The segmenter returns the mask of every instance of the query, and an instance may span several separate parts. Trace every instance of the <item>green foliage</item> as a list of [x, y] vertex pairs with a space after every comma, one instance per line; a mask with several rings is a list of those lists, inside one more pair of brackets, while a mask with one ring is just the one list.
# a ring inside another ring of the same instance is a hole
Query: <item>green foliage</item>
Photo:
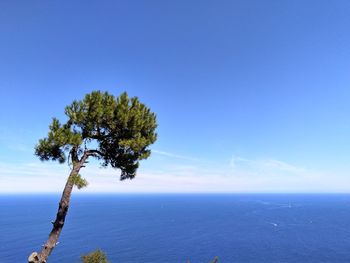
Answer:
[[[102, 250], [99, 249], [95, 251], [90, 253], [91, 254], [82, 255], [81, 257], [82, 263], [110, 263], [107, 259], [107, 258], [105, 254]], [[219, 259], [217, 255], [210, 263], [217, 263]], [[187, 261], [187, 263], [190, 263], [190, 261]]]
[[39, 156], [42, 161], [47, 160], [57, 160], [61, 163], [65, 163], [66, 157], [64, 151], [69, 149], [70, 146], [78, 146], [82, 143], [82, 139], [81, 135], [77, 132], [70, 129], [70, 125], [66, 124], [62, 126], [59, 121], [54, 117], [52, 123], [49, 127], [49, 132], [47, 138], [40, 139], [38, 144], [35, 149], [35, 154]]
[[131, 179], [135, 176], [140, 160], [148, 158], [150, 154], [148, 147], [156, 141], [157, 135], [155, 132], [157, 126], [155, 114], [135, 97], [129, 98], [127, 93], [123, 93], [117, 98], [106, 92], [95, 91], [86, 95], [83, 100], [75, 101], [70, 105], [65, 108], [65, 113], [69, 120], [63, 125], [55, 118], [49, 128], [48, 136], [40, 140], [35, 149], [35, 153], [42, 161], [51, 160], [57, 160], [61, 163], [65, 162], [69, 153], [71, 155], [73, 164], [79, 160], [85, 153], [98, 158], [103, 166], [110, 166], [121, 170], [121, 180], [126, 179]]
[[106, 256], [104, 252], [98, 249], [98, 250], [95, 251], [91, 253], [86, 255], [82, 255], [81, 258], [82, 262], [85, 263], [109, 263]]
[[71, 175], [70, 180], [72, 180], [73, 184], [79, 189], [86, 187], [88, 184], [87, 180], [83, 178], [82, 178], [80, 174], [77, 174], [72, 176]]

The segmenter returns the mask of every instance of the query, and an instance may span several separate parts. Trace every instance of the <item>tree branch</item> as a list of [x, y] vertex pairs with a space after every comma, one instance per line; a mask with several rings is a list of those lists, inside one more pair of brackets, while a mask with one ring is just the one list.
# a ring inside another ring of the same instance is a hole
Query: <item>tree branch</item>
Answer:
[[94, 149], [92, 150], [86, 150], [80, 160], [78, 160], [80, 165], [80, 167], [85, 167], [85, 165], [84, 165], [86, 162], [89, 156], [93, 156], [98, 157], [98, 155], [103, 156], [103, 153], [98, 150]]
[[92, 150], [88, 150], [84, 153], [86, 153], [90, 156], [97, 156], [98, 155], [103, 156], [103, 153], [101, 151], [94, 149]]
[[72, 160], [74, 166], [74, 163], [79, 162], [78, 153], [77, 147], [75, 146], [73, 146], [70, 152], [70, 153]]

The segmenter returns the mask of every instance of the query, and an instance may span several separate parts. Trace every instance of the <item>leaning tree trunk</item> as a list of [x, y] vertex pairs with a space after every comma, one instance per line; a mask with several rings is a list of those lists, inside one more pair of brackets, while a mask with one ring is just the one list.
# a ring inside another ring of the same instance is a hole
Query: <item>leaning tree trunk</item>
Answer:
[[75, 162], [73, 167], [67, 180], [59, 205], [58, 211], [56, 217], [56, 221], [52, 222], [53, 226], [48, 239], [44, 245], [40, 253], [34, 252], [29, 256], [28, 261], [30, 263], [46, 263], [49, 256], [56, 245], [61, 232], [64, 225], [66, 216], [68, 211], [70, 200], [71, 195], [74, 184], [74, 177], [78, 174], [80, 169], [83, 165], [87, 157], [84, 156], [80, 162]]

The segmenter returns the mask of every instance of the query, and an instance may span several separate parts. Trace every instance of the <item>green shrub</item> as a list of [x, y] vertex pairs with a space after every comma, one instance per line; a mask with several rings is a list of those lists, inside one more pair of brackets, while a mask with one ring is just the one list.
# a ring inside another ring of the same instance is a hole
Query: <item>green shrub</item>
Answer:
[[106, 254], [101, 250], [99, 249], [95, 251], [90, 253], [91, 254], [82, 255], [81, 258], [82, 262], [85, 263], [110, 263], [107, 259]]
[[[110, 263], [107, 259], [106, 255], [105, 254], [102, 250], [99, 249], [86, 255], [82, 255], [81, 258], [83, 263]], [[219, 259], [217, 256], [209, 263], [217, 263]], [[190, 261], [187, 261], [187, 263], [190, 263]]]

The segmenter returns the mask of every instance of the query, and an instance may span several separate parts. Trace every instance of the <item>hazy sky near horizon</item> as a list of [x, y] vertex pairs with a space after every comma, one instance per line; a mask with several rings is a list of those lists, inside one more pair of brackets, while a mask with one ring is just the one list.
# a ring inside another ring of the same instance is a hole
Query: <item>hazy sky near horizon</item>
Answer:
[[291, 1], [248, 0], [192, 1], [0, 1], [0, 193], [15, 192], [56, 192], [62, 190], [68, 171], [67, 165], [40, 162], [33, 154], [33, 149], [39, 138], [46, 135], [48, 126], [54, 116], [64, 121], [63, 107], [96, 88], [117, 95], [126, 90], [131, 96], [137, 96], [157, 114], [159, 140], [152, 146], [153, 154], [148, 160], [142, 162], [137, 178], [130, 182], [118, 182], [119, 172], [111, 169], [98, 169], [97, 163], [87, 167], [81, 172], [91, 182], [85, 192], [338, 192], [350, 192], [350, 1]]

